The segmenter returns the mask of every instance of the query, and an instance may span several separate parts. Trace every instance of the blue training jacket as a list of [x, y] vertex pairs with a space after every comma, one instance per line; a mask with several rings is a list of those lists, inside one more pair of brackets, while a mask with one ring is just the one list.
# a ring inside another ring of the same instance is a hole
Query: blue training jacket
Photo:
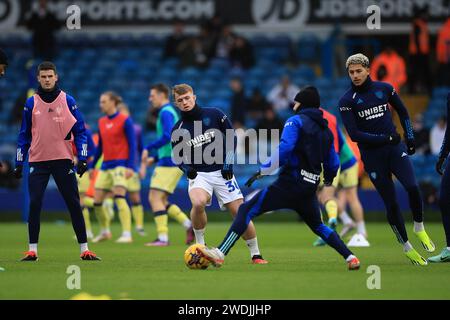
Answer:
[[308, 186], [317, 188], [320, 181], [320, 175], [322, 171], [322, 164], [324, 171], [324, 179], [327, 181], [332, 181], [336, 175], [339, 168], [339, 159], [334, 148], [333, 136], [330, 130], [321, 110], [313, 108], [302, 109], [302, 110], [287, 120], [284, 127], [278, 149], [278, 154], [273, 155], [268, 163], [261, 165], [261, 175], [269, 175], [277, 170], [276, 161], [281, 169], [280, 175], [295, 182], [296, 185]]

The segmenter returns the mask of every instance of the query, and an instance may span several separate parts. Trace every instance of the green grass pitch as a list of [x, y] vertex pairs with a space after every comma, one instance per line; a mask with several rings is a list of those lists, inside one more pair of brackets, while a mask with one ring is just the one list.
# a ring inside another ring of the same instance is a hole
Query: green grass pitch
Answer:
[[[153, 240], [155, 232], [152, 222], [145, 224], [150, 236], [143, 238], [135, 235], [134, 244], [117, 244], [110, 242], [89, 245], [103, 260], [99, 262], [79, 260], [79, 248], [74, 239], [70, 223], [47, 222], [42, 224], [38, 262], [18, 262], [27, 247], [26, 224], [0, 222], [0, 266], [6, 270], [0, 272], [0, 299], [68, 299], [81, 292], [97, 295], [106, 294], [115, 299], [366, 299], [450, 299], [450, 264], [429, 265], [425, 267], [414, 266], [407, 260], [387, 223], [368, 223], [371, 247], [353, 249], [363, 264], [359, 271], [348, 272], [342, 258], [329, 247], [315, 248], [310, 244], [316, 239], [304, 223], [299, 223], [293, 215], [283, 221], [273, 221], [269, 215], [256, 221], [259, 243], [264, 257], [271, 262], [267, 265], [251, 265], [248, 250], [242, 241], [238, 242], [221, 269], [210, 267], [206, 270], [189, 270], [184, 266], [183, 255], [186, 247], [183, 243], [185, 231], [175, 223], [170, 224], [171, 247], [162, 248], [143, 247], [144, 242]], [[212, 222], [207, 227], [206, 239], [209, 245], [217, 245], [225, 234], [230, 222]], [[81, 267], [81, 290], [70, 290], [65, 286], [69, 275], [65, 272], [70, 264]], [[368, 290], [367, 285], [368, 265], [378, 265], [381, 271], [381, 289]], [[428, 223], [427, 229], [440, 251], [444, 245], [443, 227], [438, 223]], [[412, 225], [407, 225], [412, 244], [426, 257], [431, 256], [420, 248], [418, 241], [411, 231]], [[119, 234], [120, 225], [115, 224], [112, 231], [116, 239]]]

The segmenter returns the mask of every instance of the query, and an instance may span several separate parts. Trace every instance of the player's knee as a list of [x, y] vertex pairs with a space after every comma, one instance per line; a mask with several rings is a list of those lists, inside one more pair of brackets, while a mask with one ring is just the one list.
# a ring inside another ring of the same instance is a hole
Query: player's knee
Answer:
[[325, 225], [326, 224], [321, 223], [316, 226], [315, 225], [312, 229], [316, 235], [320, 236], [321, 238], [325, 240], [329, 238], [329, 237], [333, 231], [332, 229]]
[[207, 203], [207, 199], [202, 197], [196, 197], [191, 199], [192, 206], [195, 211], [204, 210], [204, 207], [205, 209]]

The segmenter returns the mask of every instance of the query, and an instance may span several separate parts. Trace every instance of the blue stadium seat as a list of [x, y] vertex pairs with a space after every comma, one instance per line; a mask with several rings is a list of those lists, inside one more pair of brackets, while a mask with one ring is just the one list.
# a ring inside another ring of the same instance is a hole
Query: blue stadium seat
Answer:
[[313, 34], [306, 34], [301, 37], [298, 42], [298, 57], [301, 63], [317, 61], [318, 58], [320, 58], [319, 50], [320, 48], [320, 42], [318, 38]]
[[307, 81], [311, 81], [315, 79], [315, 73], [313, 69], [310, 66], [306, 65], [300, 65], [297, 69], [293, 71], [293, 75], [296, 76], [301, 77], [307, 80]]

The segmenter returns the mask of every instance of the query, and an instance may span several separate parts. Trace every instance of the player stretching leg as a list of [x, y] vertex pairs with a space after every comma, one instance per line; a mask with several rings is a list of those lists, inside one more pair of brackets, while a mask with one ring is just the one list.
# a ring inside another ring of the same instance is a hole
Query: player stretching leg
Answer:
[[[173, 93], [176, 105], [181, 110], [182, 118], [175, 125], [171, 135], [174, 152], [174, 156], [181, 160], [180, 167], [187, 175], [189, 179], [189, 196], [192, 204], [191, 217], [197, 244], [205, 244], [204, 234], [207, 222], [205, 207], [211, 204], [213, 192], [215, 194], [222, 210], [225, 206], [234, 218], [237, 214], [239, 206], [243, 203], [243, 197], [233, 173], [234, 149], [227, 154], [223, 151], [227, 144], [225, 139], [227, 130], [234, 130], [228, 118], [220, 110], [213, 108], [202, 108], [196, 104], [196, 97], [191, 86], [184, 84], [173, 87]], [[259, 249], [254, 225], [250, 222], [248, 230], [241, 233], [249, 248], [252, 262], [256, 264], [264, 264], [268, 262], [262, 258]], [[205, 149], [209, 150], [216, 145], [223, 147], [221, 160], [215, 160], [209, 165], [203, 156]], [[189, 155], [185, 154], [179, 155], [174, 148], [179, 145], [190, 150]], [[183, 133], [189, 135], [188, 139], [184, 138]], [[201, 151], [201, 158], [195, 157]], [[216, 137], [224, 137], [221, 142]]]
[[169, 245], [168, 231], [168, 217], [174, 219], [184, 227], [187, 233], [186, 240], [186, 245], [194, 241], [194, 236], [191, 221], [183, 211], [175, 204], [169, 202], [168, 198], [174, 191], [183, 174], [183, 173], [172, 160], [172, 148], [170, 140], [170, 136], [174, 125], [179, 119], [179, 115], [174, 107], [170, 104], [169, 97], [170, 90], [165, 84], [156, 84], [150, 89], [149, 101], [152, 107], [159, 110], [156, 127], [157, 131], [157, 140], [148, 145], [144, 150], [142, 156], [141, 175], [145, 175], [145, 169], [149, 164], [154, 162], [154, 157], [149, 163], [149, 153], [153, 150], [157, 150], [157, 155], [158, 161], [153, 173], [150, 184], [149, 200], [154, 216], [157, 232], [157, 239], [144, 245], [149, 246], [165, 246]]
[[[446, 241], [447, 247], [443, 249], [439, 255], [429, 258], [428, 261], [433, 262], [450, 262], [450, 161], [448, 161], [448, 157], [450, 150], [450, 129], [446, 128], [445, 136], [439, 157], [439, 159], [436, 165], [436, 169], [439, 174], [443, 176], [441, 184], [439, 206], [440, 204], [441, 213], [446, 237]], [[447, 98], [447, 115], [450, 115], [450, 92]], [[442, 171], [442, 166], [447, 158], [447, 162], [444, 173]]]
[[[140, 194], [141, 188], [141, 182], [140, 177], [138, 172], [134, 172], [133, 176], [128, 180], [127, 190], [128, 194], [131, 204], [131, 211], [132, 215], [135, 225], [136, 232], [141, 236], [146, 236], [144, 228], [144, 212], [143, 208]], [[139, 124], [133, 123], [133, 128], [135, 133], [136, 141], [136, 149], [135, 154], [136, 168], [140, 164], [140, 160], [143, 150], [142, 132], [142, 128]], [[118, 104], [118, 111], [128, 116], [131, 116], [128, 106], [124, 103]]]
[[[423, 205], [419, 189], [409, 155], [415, 154], [415, 146], [414, 137], [408, 113], [403, 103], [391, 85], [387, 83], [372, 81], [369, 75], [369, 59], [361, 53], [348, 58], [346, 65], [349, 75], [352, 81], [352, 88], [348, 90], [339, 102], [340, 111], [344, 125], [352, 140], [358, 143], [365, 169], [378, 192], [382, 198], [386, 208], [388, 221], [402, 246], [406, 255], [413, 264], [426, 265], [427, 261], [414, 249], [409, 241], [404, 222], [396, 197], [392, 174], [396, 176], [407, 192], [414, 222], [414, 232], [421, 242], [426, 251], [433, 252], [436, 248], [424, 229], [423, 218]], [[401, 143], [401, 139], [393, 123], [389, 104], [397, 111], [405, 134], [406, 144]]]
[[29, 249], [21, 261], [38, 261], [37, 250], [40, 227], [40, 217], [44, 193], [51, 175], [54, 179], [70, 213], [73, 227], [80, 247], [82, 260], [100, 260], [88, 247], [85, 224], [81, 208], [73, 161], [72, 140], [75, 144], [78, 160], [76, 171], [81, 178], [87, 170], [87, 164], [86, 159], [88, 154], [87, 141], [84, 122], [73, 97], [60, 90], [57, 85], [58, 77], [55, 65], [50, 62], [43, 62], [38, 67], [38, 81], [40, 85], [36, 93], [28, 99], [24, 108], [22, 122], [18, 140], [15, 174], [16, 178], [21, 178], [23, 165], [28, 153], [30, 166], [29, 181], [30, 205], [28, 222], [29, 242]]
[[345, 245], [339, 237], [337, 233], [325, 225], [322, 221], [316, 192], [319, 184], [321, 171], [323, 165], [325, 185], [330, 185], [339, 168], [339, 161], [333, 145], [333, 136], [327, 125], [327, 121], [323, 119], [322, 111], [318, 109], [320, 105], [320, 98], [316, 88], [307, 86], [296, 95], [294, 109], [297, 114], [287, 120], [282, 135], [278, 153], [251, 178], [245, 185], [250, 186], [255, 180], [274, 171], [276, 162], [281, 166], [279, 178], [274, 183], [257, 194], [249, 201], [242, 204], [236, 217], [224, 240], [218, 248], [206, 249], [198, 249], [199, 253], [210, 261], [217, 267], [222, 265], [225, 257], [229, 252], [239, 237], [244, 233], [252, 219], [266, 212], [281, 209], [291, 209], [300, 214], [312, 231], [322, 238], [346, 260], [349, 270], [359, 269], [360, 262]]
[[99, 141], [96, 153], [94, 159], [95, 164], [103, 152], [103, 159], [102, 166], [95, 184], [94, 209], [101, 226], [101, 233], [92, 241], [97, 242], [109, 239], [111, 238], [110, 225], [110, 218], [106, 213], [103, 207], [103, 202], [108, 192], [112, 189], [114, 196], [114, 200], [119, 212], [119, 217], [122, 227], [122, 236], [115, 241], [118, 243], [132, 243], [131, 226], [131, 212], [125, 197], [128, 185], [128, 180], [133, 176], [135, 169], [135, 134], [131, 118], [119, 112], [117, 107], [122, 101], [121, 97], [112, 92], [106, 92], [100, 96], [100, 108], [106, 115], [99, 120]]

